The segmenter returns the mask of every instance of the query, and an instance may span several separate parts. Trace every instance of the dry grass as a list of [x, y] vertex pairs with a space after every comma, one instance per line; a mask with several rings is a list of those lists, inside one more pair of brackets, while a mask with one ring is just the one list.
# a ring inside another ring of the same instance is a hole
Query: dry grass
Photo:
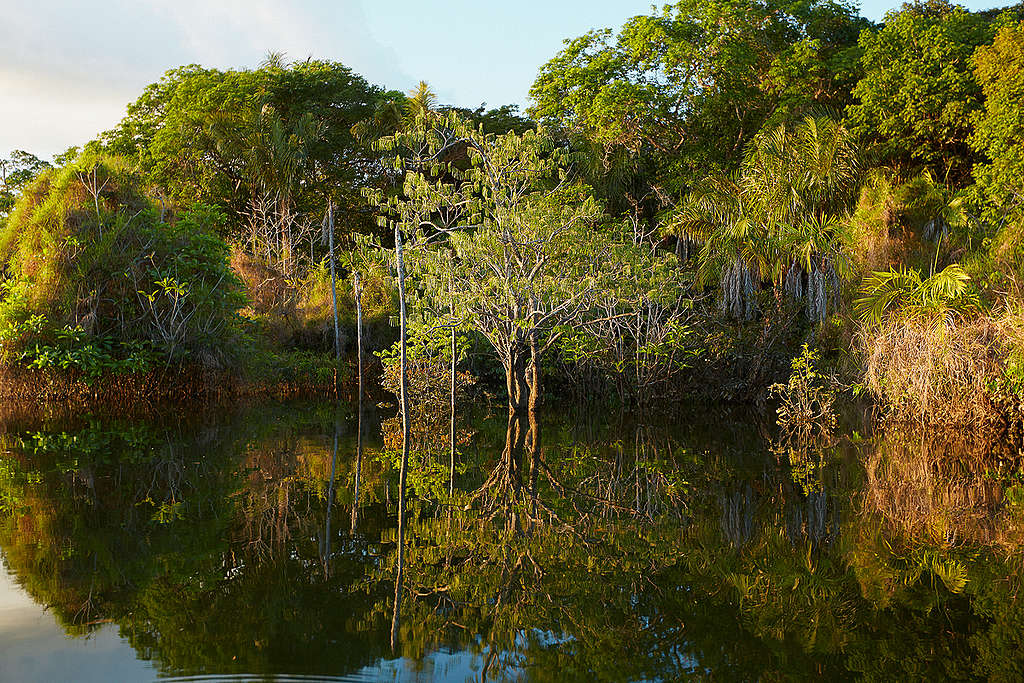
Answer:
[[[236, 246], [232, 249], [230, 267], [243, 283], [249, 302], [242, 314], [259, 321], [264, 332], [276, 346], [328, 351], [333, 349], [334, 330], [332, 284], [328, 267], [322, 263], [314, 267], [301, 279], [289, 279], [279, 270]], [[364, 344], [367, 349], [379, 349], [391, 343], [394, 336], [390, 331], [390, 317], [395, 310], [394, 293], [383, 272], [364, 273], [362, 299], [364, 323]], [[350, 274], [340, 267], [337, 276], [337, 302], [343, 353], [354, 350], [356, 314]]]
[[859, 270], [866, 273], [875, 270], [885, 270], [894, 265], [906, 262], [914, 243], [913, 236], [900, 221], [901, 206], [896, 196], [897, 179], [883, 174], [874, 175], [861, 192], [851, 222], [854, 240], [857, 247], [853, 254]]
[[[311, 373], [297, 374], [291, 377], [276, 377], [266, 380], [244, 377], [237, 373], [196, 365], [105, 376], [90, 382], [81, 373], [71, 370], [52, 369], [42, 370], [0, 366], [0, 402], [85, 406], [91, 408], [127, 410], [159, 403], [198, 403], [252, 396], [280, 398], [334, 396], [339, 392], [334, 378], [322, 378]], [[344, 386], [340, 388], [345, 395], [353, 393], [350, 387]]]
[[1024, 325], [1018, 316], [1005, 315], [997, 319], [986, 316], [959, 320], [933, 320], [910, 317], [891, 317], [879, 325], [862, 329], [859, 342], [866, 356], [865, 381], [870, 392], [879, 400], [887, 418], [900, 421], [914, 421], [929, 425], [970, 426], [984, 429], [1005, 428], [1017, 417], [1007, 404], [1006, 379], [1013, 358], [1024, 348]]
[[248, 317], [264, 320], [264, 327], [278, 344], [286, 343], [298, 325], [297, 310], [298, 293], [282, 272], [264, 263], [234, 246], [231, 253], [230, 267], [242, 282], [247, 298], [247, 307], [241, 312]]

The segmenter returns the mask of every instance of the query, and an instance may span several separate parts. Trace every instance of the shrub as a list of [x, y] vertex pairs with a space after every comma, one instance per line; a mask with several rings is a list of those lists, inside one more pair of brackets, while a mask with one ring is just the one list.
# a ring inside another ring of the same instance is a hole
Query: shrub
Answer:
[[141, 194], [137, 181], [115, 160], [95, 156], [44, 174], [26, 190], [0, 238], [0, 254], [6, 277], [0, 296], [0, 343], [5, 360], [39, 367], [101, 368], [106, 361], [138, 359], [143, 351], [170, 362], [188, 360], [208, 366], [221, 366], [234, 345], [236, 312], [244, 301], [240, 284], [228, 266], [228, 249], [215, 230], [224, 220], [216, 211], [200, 206], [170, 217], [153, 207]]

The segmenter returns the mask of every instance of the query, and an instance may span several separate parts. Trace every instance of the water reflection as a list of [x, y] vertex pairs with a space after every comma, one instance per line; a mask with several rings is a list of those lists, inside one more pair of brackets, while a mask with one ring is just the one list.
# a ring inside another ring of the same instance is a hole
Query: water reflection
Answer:
[[398, 477], [392, 422], [347, 406], [292, 404], [242, 407], [214, 414], [150, 420], [28, 413], [4, 416], [0, 445], [0, 548], [19, 590], [53, 614], [63, 632], [75, 637], [118, 631], [125, 663], [143, 659], [165, 675], [266, 674], [443, 680], [524, 678], [530, 680], [813, 679], [1017, 678], [1024, 612], [1014, 598], [1020, 585], [1019, 539], [1024, 489], [1018, 453], [974, 449], [950, 440], [893, 432], [869, 441], [845, 438], [817, 448], [774, 450], [759, 425], [728, 411], [676, 416], [660, 425], [609, 416], [529, 419], [466, 415], [458, 430], [460, 469], [452, 490], [450, 423], [434, 431], [413, 425], [402, 583], [396, 585]]

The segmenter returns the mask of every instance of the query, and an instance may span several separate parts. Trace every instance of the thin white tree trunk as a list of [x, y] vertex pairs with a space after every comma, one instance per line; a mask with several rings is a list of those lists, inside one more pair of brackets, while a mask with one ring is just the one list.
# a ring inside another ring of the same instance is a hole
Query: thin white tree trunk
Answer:
[[451, 354], [450, 415], [450, 471], [449, 496], [453, 496], [454, 490], [456, 435], [456, 371], [457, 359], [456, 336], [453, 291], [451, 280], [449, 286], [450, 310], [450, 340]]
[[334, 339], [336, 363], [340, 362], [341, 357], [339, 323], [337, 297], [337, 287], [335, 261], [334, 232], [333, 207], [333, 202], [329, 202], [328, 209], [328, 231], [330, 258], [330, 272], [332, 285], [331, 289], [332, 293], [333, 322], [334, 326]]
[[399, 475], [397, 549], [394, 611], [392, 627], [392, 649], [396, 647], [401, 599], [404, 567], [404, 544], [407, 470], [410, 445], [409, 441], [410, 431], [410, 423], [407, 382], [407, 322], [403, 244], [400, 229], [396, 223], [395, 230], [395, 243], [396, 269], [400, 309], [400, 397], [402, 421], [402, 452]]
[[351, 533], [354, 534], [357, 526], [358, 520], [362, 447], [363, 383], [362, 335], [361, 278], [357, 270], [354, 275], [354, 289], [357, 318], [357, 366], [358, 388], [357, 401], [358, 407], [356, 451], [357, 460], [356, 464], [354, 494], [351, 523]]

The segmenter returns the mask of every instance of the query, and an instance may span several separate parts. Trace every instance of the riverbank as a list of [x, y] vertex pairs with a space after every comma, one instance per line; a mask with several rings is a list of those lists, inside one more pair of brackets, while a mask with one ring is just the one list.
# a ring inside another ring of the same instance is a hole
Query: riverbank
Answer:
[[265, 366], [254, 372], [204, 367], [196, 364], [151, 369], [140, 372], [107, 372], [94, 377], [75, 369], [31, 369], [9, 366], [0, 368], [0, 400], [46, 403], [54, 402], [68, 404], [129, 408], [141, 404], [182, 402], [199, 404], [241, 398], [266, 398], [270, 399], [352, 397], [356, 391], [354, 360], [345, 360], [339, 365], [313, 354], [294, 354], [285, 361], [272, 366]]

